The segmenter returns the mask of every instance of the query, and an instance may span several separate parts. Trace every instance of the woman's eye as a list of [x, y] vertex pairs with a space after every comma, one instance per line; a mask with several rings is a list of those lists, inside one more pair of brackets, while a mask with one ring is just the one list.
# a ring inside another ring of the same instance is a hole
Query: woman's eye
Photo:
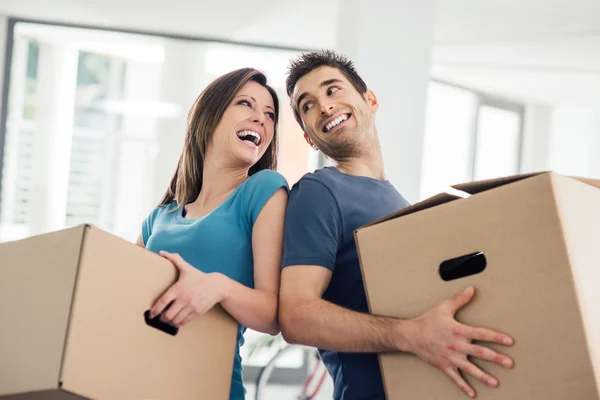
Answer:
[[238, 104], [247, 106], [248, 107], [252, 108], [252, 107], [249, 101], [245, 100], [242, 100], [238, 102]]
[[275, 114], [271, 112], [267, 112], [266, 114], [270, 119], [274, 121], [275, 119]]
[[330, 87], [327, 91], [327, 95], [330, 95], [338, 91], [340, 89], [337, 87]]

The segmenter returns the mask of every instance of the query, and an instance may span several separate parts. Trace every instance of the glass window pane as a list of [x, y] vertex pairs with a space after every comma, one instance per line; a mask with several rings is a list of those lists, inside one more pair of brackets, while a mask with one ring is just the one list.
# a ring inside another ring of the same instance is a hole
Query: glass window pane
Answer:
[[499, 108], [483, 105], [479, 110], [477, 132], [477, 143], [475, 155], [475, 167], [474, 176], [475, 180], [488, 179], [510, 175], [518, 174], [521, 116], [516, 112]]
[[427, 198], [440, 192], [450, 185], [470, 180], [472, 169], [472, 143], [474, 115], [476, 108], [477, 96], [472, 92], [444, 84], [433, 82], [429, 84], [425, 131], [424, 150], [422, 168], [422, 175], [421, 198]]

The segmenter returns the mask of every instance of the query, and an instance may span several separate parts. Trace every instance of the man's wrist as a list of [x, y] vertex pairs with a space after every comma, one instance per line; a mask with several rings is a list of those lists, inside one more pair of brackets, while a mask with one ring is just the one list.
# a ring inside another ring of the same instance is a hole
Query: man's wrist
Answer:
[[418, 322], [414, 319], [398, 319], [394, 326], [393, 333], [394, 331], [394, 338], [393, 345], [396, 351], [408, 353], [414, 353], [415, 341], [419, 334]]

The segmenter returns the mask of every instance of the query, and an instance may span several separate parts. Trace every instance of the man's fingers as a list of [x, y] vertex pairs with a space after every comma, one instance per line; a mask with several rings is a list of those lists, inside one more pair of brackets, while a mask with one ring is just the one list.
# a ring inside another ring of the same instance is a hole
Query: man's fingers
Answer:
[[469, 396], [474, 398], [476, 394], [475, 390], [466, 382], [457, 370], [454, 367], [450, 366], [443, 369], [443, 372], [451, 378], [458, 387], [462, 390]]
[[497, 387], [499, 383], [496, 379], [483, 371], [465, 357], [459, 356], [455, 356], [457, 357], [452, 359], [453, 364], [461, 370], [465, 374], [469, 375], [482, 382], [488, 386], [493, 387]]
[[462, 325], [456, 328], [455, 333], [465, 338], [478, 341], [495, 343], [507, 346], [511, 346], [514, 342], [512, 338], [508, 335], [496, 332], [489, 329], [472, 327], [464, 325]]
[[474, 287], [468, 287], [467, 289], [453, 297], [450, 301], [450, 305], [452, 316], [460, 309], [470, 302], [474, 295]]
[[512, 359], [505, 355], [499, 353], [487, 347], [468, 343], [465, 343], [459, 351], [467, 355], [475, 357], [501, 365], [507, 368], [511, 368], [514, 364]]
[[167, 306], [176, 298], [175, 291], [172, 286], [157, 300], [153, 306], [150, 311], [150, 318], [154, 318], [162, 313]]

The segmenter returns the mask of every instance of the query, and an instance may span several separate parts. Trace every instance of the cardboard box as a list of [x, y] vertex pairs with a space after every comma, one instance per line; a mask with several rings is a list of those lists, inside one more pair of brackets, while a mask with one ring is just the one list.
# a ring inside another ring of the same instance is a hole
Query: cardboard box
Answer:
[[[371, 313], [404, 318], [416, 317], [431, 307], [472, 285], [476, 288], [475, 298], [457, 314], [457, 319], [470, 325], [486, 327], [510, 334], [516, 341], [513, 347], [490, 345], [496, 350], [513, 357], [516, 366], [509, 370], [486, 361], [475, 360], [476, 364], [500, 380], [499, 388], [490, 388], [468, 376], [468, 380], [478, 392], [478, 398], [488, 400], [567, 400], [599, 399], [600, 362], [600, 181], [567, 177], [551, 172], [547, 172], [458, 185], [453, 188], [472, 194], [467, 199], [441, 194], [355, 231]], [[385, 386], [389, 400], [410, 399], [466, 399], [466, 395], [441, 371], [410, 354], [380, 354]]]
[[148, 324], [145, 313], [177, 277], [176, 269], [170, 262], [158, 255], [94, 227], [80, 226], [18, 241], [0, 244], [0, 398], [25, 400], [38, 399], [77, 399], [81, 398], [106, 399], [228, 399], [232, 374], [237, 326], [233, 318], [218, 306], [204, 316], [177, 330], [164, 331]]

